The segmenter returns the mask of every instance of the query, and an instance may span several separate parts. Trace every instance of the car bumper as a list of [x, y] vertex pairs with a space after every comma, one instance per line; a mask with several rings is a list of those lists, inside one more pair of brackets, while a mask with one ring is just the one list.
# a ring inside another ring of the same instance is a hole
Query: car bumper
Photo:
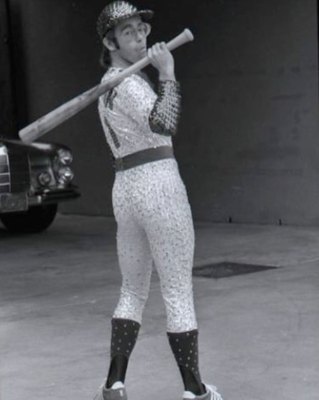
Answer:
[[74, 199], [79, 197], [80, 193], [77, 187], [70, 187], [72, 188], [64, 189], [52, 190], [37, 195], [38, 201], [40, 200], [41, 201], [37, 203], [39, 204], [47, 204], [58, 203], [62, 201], [65, 201]]
[[29, 196], [25, 193], [4, 194], [0, 194], [0, 213], [4, 213], [17, 212], [27, 211], [30, 206], [34, 206], [41, 205], [58, 203], [64, 201], [71, 200], [79, 197], [80, 193], [76, 185], [66, 189], [61, 189], [51, 190], [46, 192], [38, 193], [32, 196]]

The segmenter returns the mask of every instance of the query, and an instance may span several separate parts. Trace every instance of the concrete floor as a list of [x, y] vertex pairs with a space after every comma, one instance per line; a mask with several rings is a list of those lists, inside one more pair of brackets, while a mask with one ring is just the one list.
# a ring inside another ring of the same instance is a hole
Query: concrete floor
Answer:
[[[277, 227], [244, 225], [197, 223], [195, 266], [212, 261], [231, 261], [275, 265], [278, 269], [221, 279], [194, 278], [195, 299], [200, 331], [200, 365], [204, 381], [216, 384], [226, 400], [319, 399], [319, 281], [319, 228], [301, 227]], [[100, 217], [60, 216], [50, 230], [40, 235], [12, 237], [0, 228], [0, 320], [0, 400], [36, 400], [90, 400], [105, 376], [110, 335], [110, 319], [119, 294], [120, 276], [117, 265], [115, 249], [115, 224], [113, 220]], [[130, 400], [164, 399], [169, 400], [181, 399], [182, 384], [165, 335], [165, 314], [156, 274], [154, 274], [149, 300], [146, 309], [140, 337], [132, 356], [126, 382]]]

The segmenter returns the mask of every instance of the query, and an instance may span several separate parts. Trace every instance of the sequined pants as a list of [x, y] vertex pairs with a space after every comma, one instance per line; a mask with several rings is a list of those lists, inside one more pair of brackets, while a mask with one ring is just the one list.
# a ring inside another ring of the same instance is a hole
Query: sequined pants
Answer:
[[165, 305], [167, 318], [167, 332], [181, 332], [196, 329], [197, 325], [194, 309], [192, 279], [192, 272], [194, 249], [194, 231], [191, 211], [184, 184], [181, 179], [175, 159], [166, 159], [149, 163], [124, 171], [117, 172], [112, 192], [114, 212], [118, 227], [117, 234], [117, 249], [122, 278], [121, 295], [113, 317], [131, 319], [141, 323], [143, 310], [148, 297], [153, 263], [159, 275], [161, 290]]

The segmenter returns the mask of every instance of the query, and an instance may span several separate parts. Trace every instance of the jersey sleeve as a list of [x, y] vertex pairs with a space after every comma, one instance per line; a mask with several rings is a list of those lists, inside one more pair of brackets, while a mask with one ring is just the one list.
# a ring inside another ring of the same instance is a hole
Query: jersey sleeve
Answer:
[[166, 135], [175, 135], [177, 131], [177, 128], [181, 110], [181, 96], [180, 85], [177, 81], [167, 80], [165, 81], [159, 81], [158, 96], [153, 108], [149, 116], [149, 124], [152, 131], [159, 134]]

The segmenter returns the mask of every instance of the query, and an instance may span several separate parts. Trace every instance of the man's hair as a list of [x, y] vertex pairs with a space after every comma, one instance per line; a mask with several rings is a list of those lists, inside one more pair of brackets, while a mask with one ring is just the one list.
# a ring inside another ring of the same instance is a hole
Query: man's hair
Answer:
[[[110, 67], [111, 61], [111, 57], [109, 49], [102, 43], [103, 48], [102, 49], [99, 60], [100, 65], [106, 70]], [[112, 28], [106, 35], [107, 38], [111, 41], [113, 41], [116, 47], [119, 48], [118, 42], [114, 34], [114, 30]]]

